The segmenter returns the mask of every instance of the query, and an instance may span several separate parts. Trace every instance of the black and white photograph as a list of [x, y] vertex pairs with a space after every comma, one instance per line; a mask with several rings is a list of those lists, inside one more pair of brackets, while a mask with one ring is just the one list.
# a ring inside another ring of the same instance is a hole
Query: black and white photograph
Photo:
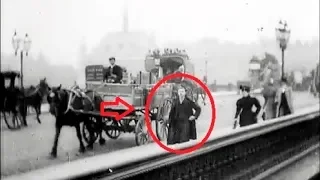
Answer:
[[10, 180], [221, 180], [311, 180], [320, 178], [320, 80], [319, 45], [319, 0], [121, 0], [1, 0], [0, 118], [1, 134], [1, 179]]

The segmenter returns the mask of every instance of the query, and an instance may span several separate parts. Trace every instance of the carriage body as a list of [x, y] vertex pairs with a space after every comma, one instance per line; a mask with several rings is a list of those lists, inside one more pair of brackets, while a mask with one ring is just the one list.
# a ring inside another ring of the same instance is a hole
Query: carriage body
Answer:
[[[186, 54], [180, 53], [165, 53], [163, 54], [155, 54], [157, 55], [151, 54], [147, 55], [145, 61], [145, 67], [146, 71], [152, 74], [158, 78], [156, 79], [160, 79], [165, 76], [175, 73], [182, 73], [191, 75], [195, 76], [195, 70], [194, 65]], [[169, 87], [172, 91], [169, 95], [173, 98], [175, 97], [176, 89], [176, 85], [181, 84], [187, 89], [187, 96], [194, 101], [198, 100], [199, 93], [199, 86], [193, 80], [180, 77], [178, 78], [172, 79], [166, 82], [166, 84], [173, 84], [171, 85], [165, 85], [168, 87], [164, 87], [165, 89]], [[159, 89], [156, 93], [161, 93]]]
[[[100, 65], [91, 65], [86, 67], [86, 89], [92, 90], [98, 94], [104, 102], [114, 102], [116, 97], [119, 97], [126, 102], [134, 107], [134, 111], [122, 119], [123, 120], [117, 121], [111, 117], [102, 117], [105, 121], [106, 126], [105, 131], [110, 138], [115, 139], [119, 136], [121, 132], [135, 132], [136, 136], [136, 144], [139, 145], [146, 143], [140, 140], [138, 136], [139, 132], [141, 132], [144, 127], [144, 118], [145, 106], [148, 95], [150, 91], [154, 85], [154, 83], [141, 83], [141, 77], [139, 84], [127, 83], [126, 84], [106, 83], [103, 82], [103, 76], [106, 71], [104, 67]], [[167, 84], [160, 87], [157, 92], [153, 97], [151, 105], [149, 108], [150, 119], [155, 119], [158, 107], [161, 106], [162, 99], [165, 98], [170, 97], [173, 88], [172, 84]], [[104, 108], [109, 111], [118, 112], [119, 114], [125, 111], [128, 108], [120, 104], [117, 106], [112, 106]], [[83, 132], [85, 132], [85, 126], [83, 126]]]
[[[107, 127], [105, 131], [110, 138], [115, 139], [120, 135], [120, 132], [135, 132], [136, 144], [139, 145], [150, 142], [151, 138], [145, 130], [145, 113], [145, 107], [148, 96], [155, 83], [165, 75], [179, 72], [194, 75], [194, 66], [185, 54], [174, 53], [152, 56], [147, 56], [145, 60], [145, 67], [146, 73], [140, 72], [137, 76], [135, 83], [118, 84], [108, 83], [103, 83], [103, 76], [106, 72], [104, 67], [100, 65], [92, 65], [86, 67], [86, 88], [91, 89], [98, 93], [104, 101], [114, 102], [116, 97], [119, 97], [135, 108], [135, 111], [118, 122], [113, 119], [104, 117], [107, 121]], [[173, 80], [168, 81], [160, 86], [156, 91], [152, 98], [151, 104], [149, 108], [149, 115], [151, 120], [155, 123], [157, 136], [160, 140], [164, 140], [167, 137], [168, 121], [169, 114], [173, 100], [177, 97], [177, 84], [184, 84], [187, 89], [187, 95], [196, 102], [198, 98], [198, 86], [191, 80], [182, 78], [178, 78]], [[117, 112], [122, 112], [126, 110], [126, 106], [118, 105], [106, 109]], [[117, 131], [118, 136], [112, 136], [113, 132], [107, 133], [110, 131]]]
[[[145, 93], [144, 95], [143, 87], [133, 84], [118, 84], [104, 83], [95, 88], [95, 92], [96, 92], [101, 96], [104, 101], [108, 101], [109, 102], [114, 101], [116, 97], [120, 97], [128, 103], [132, 105], [137, 108], [141, 108], [144, 106], [144, 102], [145, 98], [144, 99]], [[111, 108], [118, 109], [122, 109], [126, 107], [119, 106], [115, 106]]]
[[[166, 140], [168, 135], [168, 124], [169, 116], [172, 104], [174, 100], [178, 97], [177, 92], [179, 85], [184, 85], [187, 91], [187, 97], [195, 102], [197, 102], [200, 94], [202, 90], [198, 84], [192, 80], [182, 77], [171, 79], [162, 84], [155, 94], [156, 97], [153, 102], [153, 106], [157, 108], [157, 115], [155, 121], [156, 129], [156, 133], [157, 137], [161, 140]], [[146, 71], [155, 76], [158, 80], [168, 75], [176, 73], [181, 73], [195, 76], [195, 69], [193, 64], [186, 53], [181, 53], [177, 50], [173, 52], [167, 50], [163, 54], [159, 53], [159, 51], [154, 51], [157, 53], [150, 54], [150, 53], [146, 56], [145, 63], [145, 67]]]
[[[137, 109], [145, 109], [145, 106], [148, 95], [154, 84], [123, 84], [101, 83], [100, 82], [96, 83], [92, 82], [90, 83], [87, 82], [87, 87], [93, 90], [99, 94], [104, 101], [110, 102], [114, 101], [116, 97], [119, 97], [136, 108]], [[151, 109], [159, 107], [161, 104], [161, 100], [165, 98], [172, 97], [173, 90], [175, 85], [170, 83], [169, 84], [165, 84], [159, 87], [159, 88], [152, 98], [151, 106], [149, 108]], [[116, 110], [122, 110], [127, 107], [121, 105], [117, 106], [111, 107]]]
[[[19, 105], [21, 99], [23, 99], [22, 92], [20, 95], [20, 88], [17, 87], [16, 79], [20, 77], [20, 73], [16, 71], [3, 71], [1, 72], [0, 73], [0, 78], [1, 82], [0, 83], [1, 87], [0, 100], [1, 105], [0, 106], [0, 113], [1, 119], [3, 118], [8, 128], [12, 130], [20, 128], [24, 123], [23, 120], [21, 116]], [[17, 114], [11, 112], [16, 111], [17, 107], [19, 110]]]

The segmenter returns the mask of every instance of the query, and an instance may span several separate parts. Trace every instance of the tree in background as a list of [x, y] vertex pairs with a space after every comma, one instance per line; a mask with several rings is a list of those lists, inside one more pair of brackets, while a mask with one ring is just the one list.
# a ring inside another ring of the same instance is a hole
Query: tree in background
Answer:
[[[48, 62], [48, 58], [42, 53], [40, 52], [36, 59], [30, 55], [25, 59], [24, 64], [24, 84], [27, 86], [33, 85], [37, 85], [42, 78], [46, 77], [49, 85], [57, 86], [60, 84], [67, 87], [72, 85], [77, 76], [76, 70], [73, 66], [65, 65], [53, 65]], [[10, 70], [10, 67], [14, 67], [19, 66], [18, 62], [13, 55], [7, 55], [2, 52], [1, 56], [2, 64], [9, 68], [4, 69], [6, 70]]]
[[269, 82], [270, 78], [273, 78], [275, 82], [279, 82], [279, 81], [281, 77], [281, 70], [280, 65], [278, 61], [275, 56], [271, 54], [266, 52], [265, 55], [265, 57], [259, 62], [261, 62], [260, 67], [261, 67], [260, 80], [261, 80], [263, 85], [264, 85]]

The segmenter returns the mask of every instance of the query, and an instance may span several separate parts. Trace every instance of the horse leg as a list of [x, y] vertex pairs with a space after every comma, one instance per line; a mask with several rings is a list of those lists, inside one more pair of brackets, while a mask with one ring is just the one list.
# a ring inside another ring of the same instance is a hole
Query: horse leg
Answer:
[[82, 140], [82, 137], [80, 129], [80, 124], [78, 124], [74, 127], [76, 128], [77, 137], [79, 141], [80, 145], [79, 151], [80, 153], [84, 153], [85, 151], [85, 147]]
[[41, 114], [41, 108], [42, 102], [40, 101], [38, 105], [38, 110], [40, 116]]
[[24, 126], [28, 126], [26, 118], [27, 114], [27, 107], [24, 101], [23, 103], [19, 105], [19, 110], [21, 115], [22, 121]]
[[106, 141], [103, 137], [102, 134], [103, 130], [102, 127], [99, 131], [99, 143], [100, 145], [104, 145]]
[[99, 143], [100, 145], [104, 145], [106, 141], [103, 137], [102, 135], [103, 129], [103, 127], [102, 118], [98, 118], [98, 121], [99, 125], [98, 123], [99, 131]]
[[40, 116], [40, 112], [38, 106], [39, 105], [35, 105], [34, 107], [36, 114], [36, 118], [39, 124], [41, 124], [41, 121], [39, 117]]
[[57, 156], [57, 150], [58, 142], [62, 126], [56, 126], [56, 131], [55, 135], [54, 142], [51, 153], [50, 154], [52, 158], [56, 158]]
[[84, 126], [86, 126], [89, 132], [90, 137], [90, 141], [87, 146], [87, 148], [92, 150], [93, 149], [93, 145], [95, 141], [94, 140], [94, 133], [95, 129], [93, 128], [91, 123], [89, 122], [91, 121], [86, 122], [86, 120], [83, 125]]

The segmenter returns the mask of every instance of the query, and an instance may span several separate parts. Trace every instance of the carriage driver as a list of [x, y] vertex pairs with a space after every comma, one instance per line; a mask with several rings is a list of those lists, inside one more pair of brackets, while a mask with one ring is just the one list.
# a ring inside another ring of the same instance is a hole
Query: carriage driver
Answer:
[[123, 76], [123, 72], [121, 71], [123, 71], [121, 67], [115, 64], [115, 59], [114, 57], [110, 57], [109, 59], [110, 65], [107, 69], [104, 79], [107, 83], [121, 83]]

